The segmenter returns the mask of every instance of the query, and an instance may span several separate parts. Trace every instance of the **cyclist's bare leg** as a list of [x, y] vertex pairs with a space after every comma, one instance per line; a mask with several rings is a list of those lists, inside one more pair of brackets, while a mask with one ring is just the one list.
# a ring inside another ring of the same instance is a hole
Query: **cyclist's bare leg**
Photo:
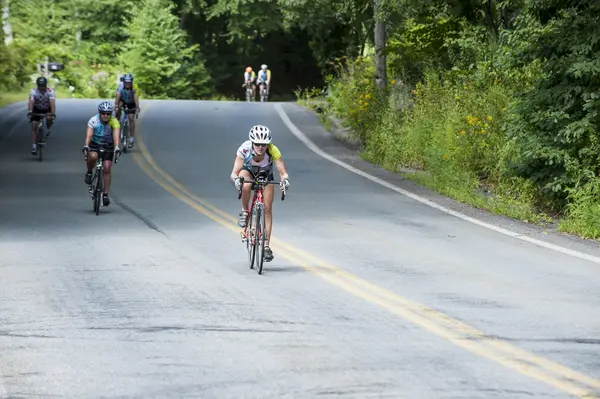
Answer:
[[96, 152], [88, 151], [87, 164], [87, 171], [88, 173], [92, 173], [92, 171], [96, 162], [96, 161], [98, 158], [98, 153]]
[[36, 144], [37, 142], [37, 136], [38, 122], [36, 121], [32, 121], [31, 126], [32, 126], [31, 135], [32, 142], [32, 146]]
[[269, 246], [270, 239], [271, 235], [272, 225], [272, 207], [274, 196], [274, 185], [271, 184], [264, 188], [263, 197], [265, 213], [265, 220], [266, 230], [267, 236], [265, 242], [265, 246]]
[[47, 115], [46, 118], [47, 124], [47, 128], [49, 131], [52, 126], [53, 124], [53, 119], [51, 115]]
[[103, 162], [104, 174], [104, 195], [108, 195], [110, 187], [111, 181], [111, 171], [112, 161], [110, 160], [106, 160]]
[[129, 129], [130, 141], [134, 138], [135, 132], [135, 113], [130, 113], [128, 114], [129, 122]]
[[[251, 194], [251, 184], [244, 184], [242, 188], [242, 198], [241, 196], [242, 211], [249, 212], [249, 205]], [[238, 175], [238, 177], [243, 177], [245, 181], [252, 180], [252, 176], [251, 175], [248, 171], [243, 169]]]

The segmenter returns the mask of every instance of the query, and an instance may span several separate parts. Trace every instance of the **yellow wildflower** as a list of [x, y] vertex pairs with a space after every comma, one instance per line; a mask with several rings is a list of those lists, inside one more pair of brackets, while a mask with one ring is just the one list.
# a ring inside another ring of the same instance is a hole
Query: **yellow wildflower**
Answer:
[[493, 117], [492, 119], [492, 116], [488, 116], [487, 119], [488, 121], [492, 121]]
[[464, 129], [460, 131], [460, 134], [463, 135], [466, 133]]

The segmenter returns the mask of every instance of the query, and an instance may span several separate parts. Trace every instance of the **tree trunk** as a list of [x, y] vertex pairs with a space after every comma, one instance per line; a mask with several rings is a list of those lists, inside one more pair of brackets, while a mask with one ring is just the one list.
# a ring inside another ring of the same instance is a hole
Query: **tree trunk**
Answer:
[[383, 16], [379, 11], [378, 0], [374, 0], [374, 12], [375, 26], [374, 31], [375, 53], [375, 57], [376, 81], [377, 85], [380, 90], [385, 90], [387, 86], [387, 80], [386, 57], [384, 53], [386, 40], [385, 24], [385, 20]]
[[496, 37], [498, 33], [498, 30], [494, 20], [493, 11], [494, 13], [494, 5], [492, 4], [492, 0], [488, 0], [487, 2], [483, 3], [483, 7], [488, 28], [489, 32], [493, 34]]

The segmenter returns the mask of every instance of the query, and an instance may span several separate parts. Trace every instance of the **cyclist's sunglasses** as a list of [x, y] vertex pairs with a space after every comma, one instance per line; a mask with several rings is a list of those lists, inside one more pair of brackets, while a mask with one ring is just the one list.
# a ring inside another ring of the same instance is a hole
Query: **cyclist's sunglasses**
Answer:
[[263, 144], [253, 143], [254, 146], [261, 147], [266, 147], [269, 145], [267, 144]]
[[100, 114], [104, 116], [108, 116], [112, 115], [112, 112], [100, 112]]

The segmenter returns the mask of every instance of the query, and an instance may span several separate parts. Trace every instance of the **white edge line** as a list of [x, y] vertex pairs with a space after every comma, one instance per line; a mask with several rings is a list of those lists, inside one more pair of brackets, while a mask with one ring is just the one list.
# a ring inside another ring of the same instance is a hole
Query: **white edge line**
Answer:
[[290, 119], [280, 104], [275, 104], [275, 108], [283, 121], [292, 133], [312, 151], [323, 158], [340, 166], [354, 173], [426, 205], [461, 219], [508, 236], [568, 255], [589, 261], [600, 265], [600, 257], [598, 257], [523, 235], [519, 233], [490, 224], [445, 207], [425, 198], [403, 189], [381, 179], [371, 175], [348, 164], [328, 154], [322, 150], [309, 139]]

